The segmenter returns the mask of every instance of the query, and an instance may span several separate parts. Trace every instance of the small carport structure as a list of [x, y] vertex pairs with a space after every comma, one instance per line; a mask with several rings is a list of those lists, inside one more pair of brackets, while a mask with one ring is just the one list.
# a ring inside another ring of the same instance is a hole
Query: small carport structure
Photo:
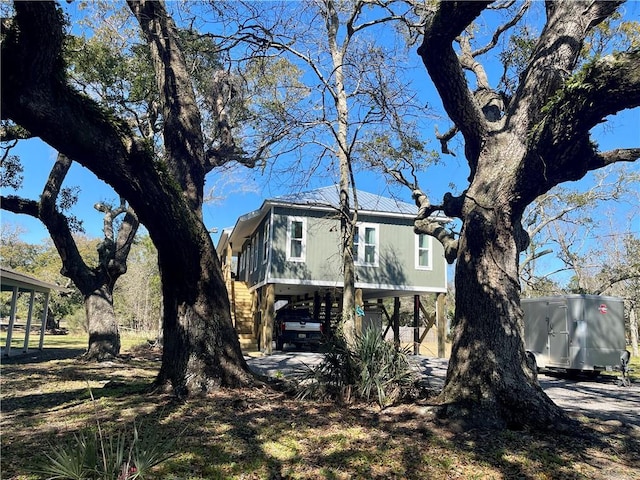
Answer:
[[[10, 306], [10, 312], [8, 322], [2, 321], [2, 329], [7, 331], [5, 345], [2, 345], [2, 355], [7, 356], [11, 355], [14, 330], [20, 327], [24, 327], [24, 340], [21, 351], [27, 353], [29, 346], [30, 335], [32, 328], [39, 328], [39, 350], [43, 350], [50, 294], [51, 290], [63, 290], [63, 288], [55, 284], [49, 283], [5, 267], [0, 267], [0, 277], [1, 291], [12, 291]], [[16, 323], [18, 298], [21, 293], [29, 293], [28, 311], [25, 323]], [[42, 313], [39, 325], [33, 321], [34, 307], [37, 295], [42, 298]]]

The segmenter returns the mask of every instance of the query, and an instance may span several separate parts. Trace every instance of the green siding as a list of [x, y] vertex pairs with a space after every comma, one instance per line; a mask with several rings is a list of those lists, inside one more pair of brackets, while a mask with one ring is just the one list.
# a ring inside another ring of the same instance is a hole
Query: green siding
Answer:
[[[341, 258], [339, 250], [340, 236], [340, 223], [333, 212], [321, 212], [305, 209], [274, 207], [273, 214], [270, 276], [276, 279], [294, 279], [302, 281], [331, 283], [341, 281]], [[368, 266], [356, 266], [357, 281], [371, 285], [409, 287], [428, 287], [442, 289], [446, 287], [446, 266], [442, 247], [437, 241], [432, 240], [431, 270], [416, 270], [416, 236], [413, 230], [413, 219], [389, 218], [361, 215], [358, 219], [362, 222], [378, 225], [379, 241], [378, 245], [379, 263], [378, 267]], [[286, 261], [287, 227], [289, 216], [306, 218], [306, 239], [305, 262]], [[265, 228], [261, 225], [258, 234], [262, 234]]]
[[[339, 236], [339, 225], [338, 221], [325, 212], [282, 208], [278, 208], [274, 210], [271, 273], [271, 277], [313, 281], [335, 281], [340, 275], [341, 265], [338, 246]], [[289, 217], [306, 217], [306, 235], [305, 258], [304, 262], [286, 260], [287, 244], [287, 230]]]
[[434, 239], [431, 243], [432, 250], [431, 259], [431, 270], [416, 270], [416, 235], [413, 231], [413, 220], [397, 218], [383, 218], [371, 216], [360, 216], [359, 221], [378, 225], [379, 231], [379, 262], [378, 267], [366, 266], [357, 266], [358, 281], [370, 284], [414, 286], [446, 287], [445, 282], [446, 266], [444, 260], [444, 251], [442, 245]]
[[[268, 214], [251, 236], [247, 239], [243, 245], [242, 252], [242, 256], [248, 256], [248, 262], [241, 261], [238, 268], [238, 276], [241, 281], [247, 279], [250, 286], [265, 280], [268, 264], [264, 262], [263, 245], [265, 230], [265, 225], [270, 219]], [[253, 251], [253, 245], [258, 250], [256, 255]]]

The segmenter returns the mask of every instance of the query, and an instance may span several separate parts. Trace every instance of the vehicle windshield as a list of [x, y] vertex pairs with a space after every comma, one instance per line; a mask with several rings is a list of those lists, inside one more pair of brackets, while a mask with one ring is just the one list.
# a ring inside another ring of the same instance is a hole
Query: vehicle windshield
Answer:
[[278, 311], [276, 317], [278, 320], [289, 321], [314, 321], [308, 309], [284, 309]]

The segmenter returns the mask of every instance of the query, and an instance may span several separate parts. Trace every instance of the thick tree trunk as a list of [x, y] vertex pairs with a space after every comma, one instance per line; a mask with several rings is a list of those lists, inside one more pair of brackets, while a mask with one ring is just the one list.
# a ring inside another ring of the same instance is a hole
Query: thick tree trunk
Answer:
[[[473, 35], [465, 32], [492, 2], [479, 0], [462, 2], [444, 1], [435, 3], [433, 14], [427, 16], [423, 43], [418, 50], [455, 129], [442, 136], [443, 147], [457, 130], [463, 134], [466, 160], [470, 169], [470, 187], [459, 198], [446, 193], [442, 205], [434, 209], [418, 188], [413, 194], [420, 207], [415, 230], [442, 238], [448, 262], [456, 252], [456, 324], [449, 368], [439, 411], [444, 416], [478, 425], [547, 428], [567, 426], [570, 422], [560, 409], [551, 402], [538, 385], [533, 371], [529, 371], [523, 344], [523, 330], [518, 277], [518, 254], [529, 245], [521, 226], [521, 217], [526, 206], [559, 183], [582, 178], [587, 172], [615, 162], [637, 160], [640, 150], [631, 148], [599, 152], [590, 138], [590, 130], [611, 114], [639, 105], [638, 53], [634, 50], [595, 60], [575, 75], [585, 40], [594, 27], [612, 15], [620, 1], [582, 1], [546, 2], [546, 22], [536, 42], [512, 97], [507, 98], [492, 89], [487, 73], [477, 59], [493, 48], [491, 44], [474, 50], [471, 43]], [[440, 209], [447, 215], [464, 222], [459, 239], [453, 232], [444, 233], [427, 217]], [[475, 76], [475, 85], [472, 90], [468, 76], [469, 71]], [[518, 22], [522, 11], [513, 20], [512, 26]], [[502, 32], [498, 29], [493, 43]]]
[[[160, 270], [162, 275], [164, 307], [163, 324], [163, 351], [162, 366], [156, 381], [159, 386], [170, 383], [176, 395], [182, 397], [206, 392], [219, 387], [236, 387], [251, 384], [252, 378], [241, 351], [239, 341], [231, 320], [230, 306], [218, 259], [206, 229], [202, 226], [200, 230], [200, 241], [188, 243], [192, 248], [185, 248], [180, 255], [173, 251], [168, 255], [166, 248], [158, 248]], [[201, 249], [196, 253], [201, 259], [186, 261], [190, 250], [192, 254], [199, 243]], [[200, 267], [193, 269], [194, 264]]]
[[83, 358], [89, 360], [103, 361], [112, 359], [119, 354], [121, 344], [118, 324], [113, 306], [113, 289], [107, 285], [103, 285], [86, 295], [84, 300], [88, 326], [89, 339], [88, 348]]
[[145, 140], [134, 136], [123, 120], [116, 119], [87, 98], [77, 93], [66, 80], [61, 51], [64, 37], [60, 14], [50, 2], [17, 2], [15, 24], [2, 44], [2, 113], [66, 155], [88, 168], [128, 200], [149, 232], [157, 248], [165, 302], [163, 315], [164, 341], [163, 363], [158, 379], [159, 383], [171, 382], [179, 396], [206, 391], [213, 385], [233, 386], [250, 383], [252, 377], [241, 352], [238, 338], [232, 325], [228, 300], [214, 246], [200, 217], [205, 170], [200, 119], [195, 98], [180, 53], [175, 26], [171, 25], [161, 2], [130, 2], [152, 47], [156, 62], [161, 91], [166, 97], [164, 104], [166, 156], [159, 160], [149, 148]]
[[84, 297], [89, 337], [88, 348], [84, 358], [88, 360], [108, 360], [118, 355], [120, 347], [120, 336], [113, 306], [113, 288], [118, 278], [126, 272], [126, 260], [138, 226], [137, 220], [132, 212], [127, 213], [120, 225], [117, 242], [114, 241], [113, 223], [118, 214], [126, 212], [123, 202], [122, 211], [114, 211], [104, 208], [105, 215], [104, 240], [98, 247], [99, 265], [91, 269], [84, 261], [77, 247], [68, 219], [57, 207], [57, 201], [62, 184], [72, 163], [70, 159], [59, 154], [43, 190], [39, 202], [14, 196], [2, 197], [2, 208], [18, 214], [25, 214], [41, 220], [46, 227], [60, 256], [63, 266], [61, 273], [71, 279]]
[[455, 275], [456, 305], [454, 337], [445, 386], [440, 395], [439, 416], [461, 422], [466, 426], [521, 428], [528, 425], [543, 428], [556, 428], [569, 422], [562, 410], [551, 401], [538, 384], [535, 373], [527, 364], [523, 340], [523, 315], [520, 305], [517, 259], [519, 251], [513, 223], [505, 206], [486, 202], [478, 191], [473, 201], [467, 200], [467, 210], [461, 235]]

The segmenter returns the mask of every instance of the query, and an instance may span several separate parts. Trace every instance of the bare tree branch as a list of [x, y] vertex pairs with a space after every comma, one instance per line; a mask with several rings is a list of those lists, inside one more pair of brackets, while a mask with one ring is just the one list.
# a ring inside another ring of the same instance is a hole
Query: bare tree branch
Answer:
[[616, 284], [627, 280], [636, 279], [640, 278], [640, 272], [636, 271], [629, 271], [625, 272], [621, 272], [617, 275], [611, 278], [607, 279], [607, 281], [594, 290], [593, 294], [597, 295], [601, 294]]
[[[527, 256], [520, 262], [519, 266], [519, 270], [520, 276], [525, 271], [529, 264], [541, 257], [549, 254], [553, 253], [553, 249], [546, 249], [537, 252], [533, 252]], [[522, 279], [526, 281], [526, 279]]]
[[443, 227], [442, 223], [428, 219], [424, 219], [422, 220], [416, 220], [415, 223], [414, 230], [416, 234], [427, 234], [437, 239], [443, 246], [446, 261], [451, 264], [456, 260], [458, 251], [458, 240], [451, 231]]
[[[514, 17], [504, 24], [499, 26], [495, 31], [491, 40], [487, 45], [475, 50], [471, 53], [472, 57], [476, 57], [485, 54], [496, 46], [499, 39], [502, 34], [517, 24], [529, 8], [531, 5], [531, 0], [526, 0], [521, 6], [519, 10]], [[507, 4], [498, 8], [509, 8], [514, 2], [512, 1]]]
[[601, 162], [596, 162], [590, 163], [590, 169], [592, 170], [619, 162], [633, 162], [640, 159], [640, 148], [628, 148], [626, 149], [615, 149], [610, 151], [602, 152], [597, 155], [601, 160]]
[[0, 202], [2, 206], [2, 209], [16, 214], [25, 214], [38, 219], [39, 204], [34, 200], [27, 199], [12, 195], [0, 195]]
[[440, 141], [441, 147], [441, 152], [444, 154], [450, 154], [455, 157], [455, 153], [451, 152], [448, 147], [448, 143], [460, 130], [454, 125], [453, 127], [443, 134], [439, 134], [436, 129], [436, 138]]

